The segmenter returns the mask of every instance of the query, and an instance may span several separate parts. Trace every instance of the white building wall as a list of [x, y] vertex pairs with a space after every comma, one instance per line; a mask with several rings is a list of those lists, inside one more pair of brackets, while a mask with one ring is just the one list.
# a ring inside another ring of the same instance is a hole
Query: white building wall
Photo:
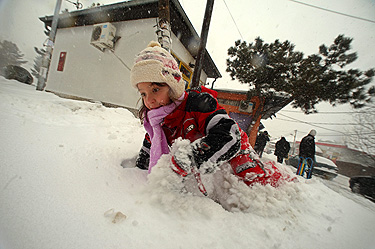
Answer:
[[[104, 102], [131, 108], [138, 109], [137, 103], [140, 97], [137, 91], [130, 84], [130, 71], [127, 67], [131, 68], [136, 54], [145, 48], [151, 40], [157, 40], [155, 24], [156, 24], [156, 19], [143, 19], [124, 22], [111, 23], [116, 27], [116, 35], [121, 37], [117, 42], [115, 46], [114, 54], [108, 50], [102, 52], [90, 44], [93, 25], [70, 28], [58, 29], [56, 35], [55, 44], [46, 85], [46, 90], [87, 99]], [[195, 61], [192, 57], [176, 37], [172, 33], [172, 51], [182, 60], [187, 63]], [[67, 52], [66, 56], [64, 68], [62, 72], [57, 70], [59, 58], [61, 52]], [[202, 73], [201, 80], [205, 81], [207, 77], [203, 71]]]
[[[178, 56], [180, 60], [182, 60], [185, 64], [189, 65], [189, 63], [195, 64], [195, 60], [188, 51], [182, 44], [176, 36], [172, 33], [172, 47], [171, 51]], [[202, 69], [200, 77], [200, 81], [205, 82], [206, 82], [207, 78], [207, 76], [206, 74]], [[196, 46], [196, 50], [198, 51], [198, 47], [197, 47], [199, 44], [194, 43]]]

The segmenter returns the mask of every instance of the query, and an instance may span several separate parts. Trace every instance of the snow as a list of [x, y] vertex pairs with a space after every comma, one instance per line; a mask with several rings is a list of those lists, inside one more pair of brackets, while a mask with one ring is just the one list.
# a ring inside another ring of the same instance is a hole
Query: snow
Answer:
[[[214, 175], [202, 175], [202, 181], [210, 191], [220, 179], [223, 181], [221, 193], [226, 193], [222, 197], [227, 209], [196, 191], [181, 191], [182, 183], [180, 177], [170, 170], [168, 156], [163, 156], [150, 175], [134, 167], [134, 159], [141, 146], [144, 130], [137, 119], [127, 110], [120, 108], [106, 108], [100, 104], [59, 98], [51, 93], [35, 91], [35, 87], [0, 77], [0, 143], [1, 170], [0, 179], [0, 249], [24, 248], [31, 249], [57, 248], [61, 249], [84, 248], [245, 248], [373, 248], [375, 244], [373, 233], [375, 226], [375, 204], [361, 197], [348, 198], [352, 193], [341, 194], [327, 187], [327, 183], [317, 177], [310, 180], [298, 178], [298, 182], [285, 184], [277, 188], [266, 186], [247, 187], [223, 170]], [[187, 190], [194, 189], [194, 180], [187, 178]], [[274, 156], [265, 154], [263, 160], [274, 160]], [[292, 169], [284, 165], [278, 165], [288, 171]]]
[[323, 163], [330, 166], [338, 168], [337, 167], [337, 165], [331, 160], [327, 158], [320, 156], [315, 156], [315, 160], [320, 163]]
[[315, 149], [316, 153], [323, 153], [323, 151], [317, 146], [315, 146]]

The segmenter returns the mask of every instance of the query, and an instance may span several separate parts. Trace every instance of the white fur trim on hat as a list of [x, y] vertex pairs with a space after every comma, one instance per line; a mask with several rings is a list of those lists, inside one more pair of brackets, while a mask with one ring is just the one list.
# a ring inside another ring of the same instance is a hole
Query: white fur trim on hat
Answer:
[[131, 71], [131, 83], [133, 87], [137, 88], [137, 83], [149, 82], [153, 82], [164, 83], [168, 84], [172, 91], [172, 97], [178, 99], [182, 95], [185, 90], [185, 84], [180, 71], [179, 71], [177, 62], [169, 52], [162, 48], [158, 42], [152, 41], [148, 46], [137, 55], [135, 59], [135, 63]]

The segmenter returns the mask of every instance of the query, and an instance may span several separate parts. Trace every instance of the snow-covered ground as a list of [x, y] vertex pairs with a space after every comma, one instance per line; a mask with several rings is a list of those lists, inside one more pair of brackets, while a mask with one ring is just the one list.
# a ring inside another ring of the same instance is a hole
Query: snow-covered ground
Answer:
[[[134, 158], [140, 149], [144, 131], [138, 120], [127, 110], [119, 108], [106, 108], [100, 104], [62, 99], [50, 93], [35, 91], [35, 87], [0, 77], [0, 249], [42, 249], [57, 248], [61, 249], [144, 248], [283, 248], [287, 249], [294, 248], [375, 248], [375, 204], [348, 191], [345, 178], [340, 178], [335, 182], [327, 182], [315, 177], [307, 181], [301, 178], [298, 183], [289, 183], [275, 189], [269, 186], [256, 186], [249, 188], [232, 178], [227, 179], [233, 185], [225, 185], [229, 194], [228, 199], [236, 208], [225, 210], [221, 205], [202, 195], [180, 192], [177, 175], [170, 171], [166, 160], [162, 160], [148, 177], [145, 171], [134, 168]], [[275, 160], [273, 156], [265, 154], [263, 159]], [[209, 176], [205, 176], [202, 181], [209, 186]]]

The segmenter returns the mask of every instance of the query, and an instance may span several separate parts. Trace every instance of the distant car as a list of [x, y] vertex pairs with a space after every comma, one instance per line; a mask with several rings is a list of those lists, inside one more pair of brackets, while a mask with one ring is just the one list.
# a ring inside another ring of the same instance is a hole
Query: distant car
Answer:
[[[331, 180], [337, 176], [338, 167], [337, 166], [334, 162], [329, 159], [319, 156], [315, 156], [316, 162], [314, 166], [313, 165], [313, 170], [312, 174], [320, 177], [324, 179]], [[290, 165], [296, 168], [297, 170], [299, 163], [299, 156], [297, 155], [293, 155], [295, 156], [290, 156], [286, 161], [285, 159], [286, 164]]]
[[12, 65], [7, 65], [9, 66], [5, 66], [2, 70], [2, 75], [7, 79], [14, 79], [20, 82], [27, 84], [32, 84], [33, 82], [33, 78], [31, 74], [24, 68], [20, 66]]
[[364, 196], [374, 202], [375, 202], [375, 176], [352, 176], [349, 181], [349, 185], [352, 191], [352, 192], [360, 194]]

